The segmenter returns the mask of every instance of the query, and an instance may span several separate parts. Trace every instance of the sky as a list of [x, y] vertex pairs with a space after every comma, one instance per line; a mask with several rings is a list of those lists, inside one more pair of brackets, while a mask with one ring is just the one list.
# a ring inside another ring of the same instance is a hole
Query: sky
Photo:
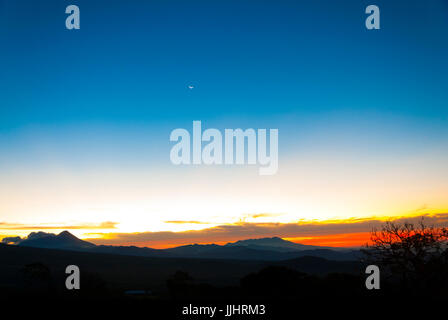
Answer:
[[[448, 204], [448, 61], [448, 3], [442, 0], [420, 1], [374, 1], [380, 9], [380, 30], [365, 29], [365, 9], [372, 1], [243, 1], [24, 1], [0, 0], [0, 238], [42, 230], [50, 232], [69, 230], [79, 237], [103, 244], [130, 244], [159, 247], [188, 243], [215, 243], [265, 236], [281, 236], [298, 242], [341, 246], [356, 245], [367, 239], [370, 228], [385, 220], [424, 216], [438, 224], [447, 222]], [[279, 130], [279, 169], [274, 176], [259, 176], [257, 165], [174, 166], [170, 161], [170, 132], [178, 127], [191, 131], [194, 120], [201, 120], [203, 128], [274, 128]], [[80, 6], [80, 30], [65, 29], [66, 7], [71, 4]]]

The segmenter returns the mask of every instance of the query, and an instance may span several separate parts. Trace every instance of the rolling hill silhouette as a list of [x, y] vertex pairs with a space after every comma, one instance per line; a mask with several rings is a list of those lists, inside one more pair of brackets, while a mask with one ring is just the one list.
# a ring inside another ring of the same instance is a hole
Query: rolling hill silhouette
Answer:
[[333, 261], [316, 257], [303, 257], [282, 261], [268, 261], [233, 259], [219, 259], [166, 257], [166, 258], [116, 254], [41, 248], [0, 244], [0, 256], [3, 261], [0, 265], [0, 285], [15, 285], [21, 269], [26, 265], [38, 262], [48, 267], [54, 274], [65, 279], [65, 266], [76, 263], [86, 274], [98, 274], [113, 287], [118, 287], [126, 289], [145, 287], [157, 290], [164, 288], [166, 279], [178, 270], [183, 270], [199, 281], [217, 285], [237, 285], [241, 276], [260, 270], [269, 265], [285, 266], [303, 272], [322, 275], [333, 272], [340, 272], [355, 273], [359, 271], [359, 261]]
[[57, 235], [42, 232], [36, 233], [31, 233], [29, 237], [18, 243], [19, 246], [89, 252], [150, 257], [168, 257], [226, 259], [272, 261], [278, 261], [292, 259], [306, 256], [310, 256], [334, 260], [356, 260], [358, 252], [357, 250], [338, 249], [316, 246], [310, 246], [287, 241], [277, 237], [256, 239], [241, 240], [223, 245], [210, 244], [206, 245], [201, 245], [195, 244], [166, 249], [155, 249], [146, 247], [126, 246], [114, 246], [98, 245], [79, 239], [66, 230]]

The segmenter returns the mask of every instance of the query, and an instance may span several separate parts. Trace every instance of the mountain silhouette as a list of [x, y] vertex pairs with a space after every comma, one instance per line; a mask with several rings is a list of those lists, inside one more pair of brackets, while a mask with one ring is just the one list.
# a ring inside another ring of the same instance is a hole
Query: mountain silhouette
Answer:
[[326, 247], [322, 247], [310, 245], [305, 245], [298, 243], [291, 242], [278, 237], [274, 237], [270, 238], [250, 239], [245, 240], [241, 240], [231, 243], [227, 243], [226, 246], [231, 246], [246, 247], [254, 249], [263, 250], [269, 250], [283, 252], [300, 251], [304, 250], [317, 249], [329, 249]]
[[92, 243], [81, 240], [67, 231], [64, 231], [57, 235], [42, 232], [38, 233], [31, 233], [29, 237], [18, 244], [21, 246], [35, 247], [42, 248], [62, 249], [71, 250], [82, 250], [97, 247]]
[[182, 246], [166, 249], [155, 249], [146, 247], [98, 245], [79, 239], [66, 230], [57, 235], [43, 232], [32, 233], [18, 244], [20, 246], [78, 251], [148, 257], [194, 258], [224, 259], [245, 260], [274, 261], [279, 261], [292, 259], [309, 256], [341, 261], [348, 260], [356, 260], [358, 251], [338, 248], [337, 249], [324, 247], [305, 245], [288, 241], [278, 237], [268, 238], [241, 240], [223, 245], [209, 244], [202, 245], [196, 244]]

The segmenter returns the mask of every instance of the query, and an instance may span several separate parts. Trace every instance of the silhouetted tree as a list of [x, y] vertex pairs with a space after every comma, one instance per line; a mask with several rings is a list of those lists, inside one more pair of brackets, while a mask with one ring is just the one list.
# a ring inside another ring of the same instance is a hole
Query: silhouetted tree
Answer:
[[366, 246], [362, 251], [365, 255], [365, 261], [370, 264], [375, 264], [380, 266], [382, 273], [390, 276], [392, 280], [399, 280], [404, 287], [408, 292], [429, 294], [428, 293], [439, 293], [444, 291], [448, 283], [448, 228], [440, 228], [425, 225], [423, 219], [417, 224], [407, 223], [399, 224], [388, 222], [378, 231], [374, 230], [371, 234], [371, 244]]

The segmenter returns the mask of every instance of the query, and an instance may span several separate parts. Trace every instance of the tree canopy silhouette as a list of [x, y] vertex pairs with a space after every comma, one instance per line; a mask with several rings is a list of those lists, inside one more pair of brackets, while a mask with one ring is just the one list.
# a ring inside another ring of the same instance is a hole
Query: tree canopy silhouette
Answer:
[[419, 223], [415, 224], [411, 223], [397, 224], [392, 222], [388, 222], [379, 230], [372, 231], [371, 236], [371, 244], [367, 244], [362, 250], [365, 256], [365, 262], [378, 265], [381, 269], [382, 275], [385, 274], [393, 280], [400, 282], [405, 289], [415, 293], [429, 293], [426, 289], [430, 289], [432, 293], [436, 294], [445, 289], [448, 283], [448, 228], [444, 227], [437, 227], [425, 225], [423, 218]]

